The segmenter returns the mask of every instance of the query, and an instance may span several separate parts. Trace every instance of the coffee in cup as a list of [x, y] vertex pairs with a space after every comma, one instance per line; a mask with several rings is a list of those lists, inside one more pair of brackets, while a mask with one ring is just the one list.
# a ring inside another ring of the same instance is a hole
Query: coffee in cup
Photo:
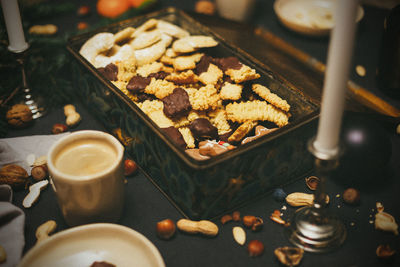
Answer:
[[96, 222], [116, 222], [119, 218], [122, 212], [124, 195], [124, 181], [123, 155], [124, 149], [118, 140], [109, 134], [98, 131], [77, 131], [58, 140], [50, 149], [48, 156], [48, 168], [61, 211], [67, 223], [71, 226]]

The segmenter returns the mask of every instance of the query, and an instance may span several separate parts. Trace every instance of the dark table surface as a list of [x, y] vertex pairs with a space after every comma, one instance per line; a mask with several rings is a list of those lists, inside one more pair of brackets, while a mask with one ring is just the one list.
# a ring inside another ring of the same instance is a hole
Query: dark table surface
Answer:
[[[165, 241], [156, 237], [155, 226], [158, 221], [168, 218], [176, 221], [183, 217], [155, 186], [140, 172], [129, 178], [126, 187], [125, 211], [119, 224], [127, 226], [143, 234], [158, 248], [167, 266], [280, 266], [273, 253], [276, 247], [291, 245], [284, 233], [284, 227], [269, 220], [269, 215], [275, 210], [287, 205], [287, 210], [282, 210], [285, 219], [291, 217], [295, 210], [284, 203], [278, 202], [269, 194], [249, 204], [237, 209], [243, 214], [250, 214], [264, 218], [264, 227], [260, 232], [254, 233], [247, 230], [247, 240], [258, 239], [264, 243], [266, 252], [260, 257], [250, 258], [245, 247], [239, 246], [232, 238], [232, 227], [238, 223], [223, 225], [216, 219], [220, 232], [216, 238], [207, 238], [179, 233], [171, 240]], [[377, 125], [386, 133], [392, 144], [392, 156], [387, 166], [370, 179], [358, 179], [355, 186], [361, 191], [361, 203], [357, 206], [349, 206], [344, 204], [340, 196], [349, 183], [333, 179], [327, 181], [327, 190], [331, 200], [329, 207], [330, 211], [338, 215], [345, 225], [348, 233], [347, 238], [343, 246], [333, 252], [321, 254], [306, 253], [300, 266], [400, 266], [400, 238], [390, 233], [375, 230], [373, 222], [376, 202], [382, 202], [387, 212], [391, 214], [399, 221], [400, 217], [400, 136], [395, 133], [395, 125], [378, 121]], [[374, 74], [379, 56], [380, 40], [382, 32], [382, 21], [388, 10], [364, 5], [365, 15], [359, 26], [356, 38], [356, 47], [353, 63], [366, 66], [367, 73], [366, 77], [358, 77], [353, 68], [351, 79], [399, 108], [399, 102], [384, 95], [377, 89]], [[313, 38], [301, 36], [286, 29], [279, 23], [272, 9], [272, 1], [257, 1], [257, 12], [247, 24], [264, 27], [279, 37], [325, 63], [329, 37]], [[57, 232], [69, 228], [65, 223], [55, 200], [54, 193], [50, 187], [43, 191], [38, 202], [31, 209], [24, 209], [26, 216], [25, 239], [26, 237], [25, 253], [36, 243], [35, 230], [41, 224], [51, 219], [58, 221]], [[61, 106], [53, 109], [46, 116], [36, 120], [31, 127], [19, 130], [9, 130], [6, 137], [49, 134], [54, 123], [63, 122], [65, 118]], [[85, 129], [106, 130], [80, 101], [73, 101], [84, 120], [72, 131]], [[231, 23], [232, 28], [226, 28], [226, 21], [219, 26], [213, 23], [217, 20], [198, 15], [199, 20], [227, 38], [235, 37], [243, 29], [241, 24]], [[388, 244], [398, 252], [391, 261], [382, 261], [376, 257], [375, 250], [379, 244]], [[159, 1], [157, 8], [173, 5], [192, 12], [195, 1], [175, 1]], [[310, 192], [302, 179], [283, 187], [286, 192]], [[21, 208], [26, 191], [16, 191], [14, 197], [13, 203]], [[58, 20], [76, 23], [81, 19], [71, 16]], [[247, 51], [253, 55], [263, 54], [263, 51]], [[86, 20], [95, 21], [98, 15], [94, 14]], [[87, 3], [94, 7], [93, 1], [80, 1], [79, 3]], [[254, 35], [243, 31], [243, 36]], [[235, 40], [240, 44], [241, 40]]]

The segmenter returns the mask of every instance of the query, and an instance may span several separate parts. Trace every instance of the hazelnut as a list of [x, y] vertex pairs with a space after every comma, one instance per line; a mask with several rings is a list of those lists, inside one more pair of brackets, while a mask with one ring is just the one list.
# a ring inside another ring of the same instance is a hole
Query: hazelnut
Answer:
[[13, 187], [15, 188], [20, 187], [27, 184], [29, 180], [28, 178], [29, 176], [26, 170], [20, 166], [18, 165], [13, 164], [9, 164], [4, 166], [0, 169], [0, 184], [8, 184]]
[[257, 217], [256, 218], [252, 226], [251, 227], [252, 231], [258, 231], [262, 229], [263, 225], [263, 220], [261, 218]]
[[215, 13], [216, 7], [215, 9], [215, 5], [212, 1], [204, 0], [199, 0], [201, 1], [197, 1], [195, 5], [195, 11], [198, 13], [209, 15], [213, 15]]
[[89, 27], [89, 24], [85, 22], [79, 22], [77, 25], [77, 29], [79, 30], [83, 30]]
[[246, 228], [251, 228], [255, 222], [256, 221], [256, 217], [252, 215], [245, 215], [247, 216], [243, 216], [242, 221], [244, 226], [248, 227]]
[[85, 5], [83, 5], [79, 7], [77, 11], [77, 15], [81, 17], [87, 16], [90, 12], [90, 10], [89, 6]]
[[358, 204], [360, 200], [360, 193], [357, 189], [351, 188], [349, 188], [344, 191], [342, 196], [345, 203], [349, 204], [354, 205]]
[[241, 218], [240, 213], [239, 211], [234, 211], [232, 214], [233, 221], [237, 222], [240, 221]]
[[156, 227], [157, 235], [161, 238], [166, 240], [171, 238], [175, 233], [176, 229], [175, 224], [171, 219], [166, 219], [157, 223]]
[[137, 164], [132, 160], [130, 159], [126, 159], [124, 162], [124, 175], [127, 176], [132, 175], [138, 168]]
[[15, 127], [21, 128], [26, 126], [33, 120], [33, 116], [32, 112], [28, 106], [23, 104], [17, 104], [13, 106], [7, 111], [6, 116], [7, 122], [11, 125]]
[[43, 180], [43, 179], [47, 177], [48, 174], [46, 165], [39, 165], [41, 166], [36, 166], [32, 168], [31, 172], [31, 176], [37, 181]]
[[263, 251], [264, 251], [264, 247], [263, 243], [257, 240], [253, 240], [248, 243], [248, 247], [247, 248], [250, 256], [252, 257], [256, 257], [262, 255]]
[[391, 257], [395, 254], [395, 250], [394, 250], [388, 245], [379, 245], [376, 250], [376, 255], [380, 258], [387, 259]]
[[232, 216], [228, 214], [223, 216], [222, 216], [220, 220], [222, 224], [225, 224], [233, 220]]
[[66, 125], [58, 123], [56, 124], [54, 124], [52, 128], [52, 133], [55, 134], [59, 134], [64, 132], [68, 130], [66, 129], [68, 129]]

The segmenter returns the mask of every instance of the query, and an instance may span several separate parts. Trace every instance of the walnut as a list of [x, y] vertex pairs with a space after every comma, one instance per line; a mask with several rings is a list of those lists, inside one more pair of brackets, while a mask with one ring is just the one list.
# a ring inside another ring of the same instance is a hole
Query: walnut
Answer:
[[17, 104], [13, 106], [7, 111], [6, 116], [7, 122], [11, 125], [15, 127], [23, 127], [28, 125], [33, 119], [33, 115], [30, 109], [27, 105], [21, 104]]
[[9, 165], [4, 165], [0, 170], [0, 184], [8, 184], [14, 188], [17, 188], [27, 184], [29, 181], [28, 176], [29, 178], [29, 176], [26, 170], [20, 166], [15, 164], [7, 164]]

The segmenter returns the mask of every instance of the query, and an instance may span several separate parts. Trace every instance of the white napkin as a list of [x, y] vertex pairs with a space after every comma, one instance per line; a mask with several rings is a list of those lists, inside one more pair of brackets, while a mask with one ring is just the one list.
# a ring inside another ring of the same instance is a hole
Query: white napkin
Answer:
[[52, 144], [59, 139], [64, 136], [70, 134], [69, 132], [55, 135], [41, 135], [21, 137], [10, 138], [0, 139], [0, 166], [8, 164], [15, 164], [19, 165], [25, 169], [30, 174], [31, 167], [29, 165], [27, 160], [28, 156], [33, 155], [37, 158], [47, 155], [47, 153]]
[[[12, 204], [12, 188], [8, 185], [0, 185], [0, 244], [6, 251], [7, 255], [7, 259], [5, 263], [0, 264], [1, 267], [13, 267], [17, 265], [21, 258], [25, 242], [24, 233], [25, 215], [23, 210]], [[42, 135], [22, 137], [0, 139], [0, 167], [7, 164], [16, 164], [21, 166], [30, 174], [31, 167], [27, 160], [28, 156], [34, 155], [34, 158], [45, 156], [53, 143], [62, 137], [70, 133], [62, 133], [64, 134], [50, 135]]]
[[25, 215], [23, 211], [19, 208], [10, 203], [12, 199], [12, 190], [10, 186], [2, 184], [4, 185], [0, 185], [0, 244], [6, 252], [6, 262], [0, 264], [1, 267], [13, 267], [17, 265], [20, 260], [23, 250], [25, 244], [24, 231]]

